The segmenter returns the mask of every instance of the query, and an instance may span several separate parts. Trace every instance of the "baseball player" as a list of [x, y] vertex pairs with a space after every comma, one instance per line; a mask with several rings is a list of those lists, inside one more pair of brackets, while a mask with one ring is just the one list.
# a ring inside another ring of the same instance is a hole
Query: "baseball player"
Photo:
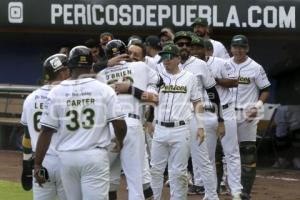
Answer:
[[[192, 193], [194, 188], [200, 190], [199, 186], [204, 186], [206, 195], [209, 199], [217, 199], [218, 197], [216, 191], [216, 176], [209, 157], [208, 149], [207, 149], [211, 142], [210, 141], [211, 135], [216, 135], [218, 124], [218, 120], [214, 107], [211, 102], [209, 98], [208, 93], [212, 93], [215, 98], [214, 100], [219, 99], [218, 94], [215, 88], [216, 83], [212, 75], [208, 69], [205, 62], [195, 57], [190, 55], [190, 50], [192, 39], [191, 35], [185, 31], [180, 31], [175, 34], [174, 43], [179, 47], [181, 59], [180, 68], [188, 71], [192, 73], [196, 76], [202, 87], [200, 88], [203, 96], [203, 101], [205, 105], [204, 118], [204, 126], [206, 137], [203, 144], [199, 146], [195, 141], [191, 141], [191, 153], [193, 165], [194, 179], [194, 186], [192, 187], [190, 192]], [[195, 137], [197, 130], [197, 121], [193, 118], [190, 125], [191, 131], [191, 135]], [[216, 105], [220, 102], [215, 101]]]
[[[23, 163], [22, 184], [26, 187], [24, 188], [30, 191], [31, 187], [27, 188], [26, 186], [32, 186], [32, 176], [33, 158], [29, 148], [32, 148], [33, 155], [36, 150], [37, 141], [41, 127], [39, 123], [46, 101], [48, 94], [55, 84], [68, 78], [69, 74], [67, 66], [67, 56], [63, 54], [55, 54], [46, 59], [43, 65], [44, 71], [44, 79], [48, 83], [36, 90], [27, 97], [23, 105], [23, 110], [21, 118], [21, 123], [23, 124], [25, 132], [23, 142], [24, 150]], [[62, 200], [66, 199], [65, 193], [63, 187], [59, 170], [60, 170], [60, 161], [55, 149], [56, 141], [56, 137], [54, 137], [42, 165], [47, 168], [48, 174], [48, 180], [42, 188], [36, 183], [33, 184], [33, 199], [38, 200], [43, 199], [48, 200], [52, 200], [57, 197]]]
[[[203, 119], [203, 108], [200, 102], [201, 93], [198, 87], [199, 87], [196, 77], [191, 73], [179, 68], [180, 59], [178, 46], [171, 44], [164, 46], [162, 51], [159, 53], [166, 69], [161, 75], [163, 83], [157, 90], [159, 97], [159, 103], [156, 109], [156, 125], [152, 143], [151, 156], [151, 170], [152, 180], [151, 184], [154, 192], [154, 200], [160, 200], [163, 186], [163, 175], [165, 168], [168, 162], [169, 177], [170, 179], [170, 194], [172, 200], [187, 199], [187, 165], [190, 152], [190, 140], [198, 140], [198, 142], [202, 143], [204, 138]], [[192, 113], [190, 107], [192, 102], [195, 110], [198, 128], [196, 136], [191, 138], [189, 126], [189, 121], [192, 117]]]
[[[147, 60], [152, 60], [152, 61], [155, 65], [159, 62], [160, 58], [159, 54], [158, 54], [161, 49], [160, 41], [159, 37], [154, 35], [149, 35], [145, 40], [146, 52], [147, 56], [144, 58]], [[151, 68], [152, 66], [148, 64]]]
[[[109, 85], [115, 89], [118, 94], [118, 98], [127, 116], [125, 118], [128, 128], [126, 137], [124, 141], [125, 145], [120, 155], [121, 163], [126, 176], [129, 193], [129, 200], [139, 200], [153, 196], [152, 195], [152, 189], [150, 194], [148, 193], [144, 195], [143, 189], [149, 189], [150, 184], [143, 185], [143, 174], [145, 157], [145, 137], [143, 131], [143, 126], [141, 122], [141, 115], [142, 107], [141, 103], [142, 97], [142, 92], [137, 90], [145, 91], [151, 83], [156, 84], [158, 81], [158, 76], [156, 72], [149, 67], [143, 62], [125, 62], [125, 63], [104, 69], [97, 75], [97, 79]], [[107, 45], [107, 56], [110, 58], [126, 52], [126, 46], [121, 40], [112, 40]], [[123, 87], [123, 83], [127, 83], [131, 86], [130, 93], [128, 90], [124, 93]], [[118, 172], [118, 177], [121, 175]]]
[[273, 167], [283, 168], [288, 167], [291, 163], [290, 158], [292, 162], [295, 169], [300, 169], [300, 154], [299, 156], [300, 150], [299, 151], [300, 145], [299, 146], [300, 141], [298, 137], [300, 133], [300, 105], [282, 105], [277, 108], [274, 120], [276, 124], [275, 141], [275, 146], [277, 151], [278, 157]]
[[214, 51], [213, 56], [222, 58], [226, 59], [230, 58], [228, 53], [227, 50], [222, 43], [216, 40], [209, 38], [209, 28], [207, 19], [199, 17], [195, 19], [192, 25], [193, 31], [195, 33], [200, 37], [201, 37], [205, 39], [209, 39], [212, 43], [214, 48]]
[[38, 183], [41, 185], [45, 182], [44, 170], [42, 163], [53, 134], [57, 134], [57, 142], [56, 149], [62, 164], [61, 167], [61, 175], [67, 198], [74, 200], [89, 199], [98, 200], [108, 199], [109, 183], [109, 163], [107, 147], [110, 143], [110, 134], [108, 130], [108, 122], [112, 123], [116, 137], [116, 150], [122, 148], [124, 138], [126, 134], [126, 124], [123, 118], [124, 116], [122, 112], [115, 93], [110, 87], [91, 78], [85, 78], [90, 72], [93, 60], [90, 50], [84, 46], [76, 46], [70, 52], [68, 62], [68, 66], [71, 71], [71, 78], [62, 82], [49, 92], [40, 122], [42, 126], [40, 135], [37, 144], [35, 165], [34, 168], [34, 175]]
[[[213, 50], [213, 46], [209, 40], [204, 40], [205, 48], [209, 51], [205, 51], [209, 53], [205, 58], [209, 69], [212, 73], [217, 83], [216, 88], [220, 97], [221, 105], [221, 109], [224, 121], [225, 129], [225, 136], [221, 139], [221, 143], [224, 152], [228, 170], [228, 182], [231, 192], [234, 197], [238, 199], [241, 193], [242, 186], [240, 182], [241, 177], [241, 173], [240, 156], [238, 143], [237, 132], [237, 125], [233, 101], [232, 90], [229, 88], [234, 88], [238, 86], [238, 81], [236, 78], [234, 68], [231, 66], [224, 60], [220, 58], [212, 56]], [[216, 144], [218, 139], [215, 136], [213, 147], [214, 145], [214, 149], [210, 153], [211, 155], [215, 155]], [[215, 159], [213, 157], [213, 163], [215, 163]]]
[[270, 83], [262, 66], [257, 63], [247, 55], [249, 48], [247, 37], [243, 35], [235, 35], [231, 41], [231, 51], [233, 56], [230, 60], [230, 65], [234, 68], [236, 76], [238, 79], [238, 87], [234, 89], [234, 101], [237, 119], [237, 129], [240, 148], [241, 164], [242, 173], [241, 174], [241, 182], [243, 187], [242, 192], [242, 199], [250, 199], [251, 190], [255, 179], [256, 171], [256, 135], [258, 119], [258, 113], [263, 107], [264, 102], [268, 99]]

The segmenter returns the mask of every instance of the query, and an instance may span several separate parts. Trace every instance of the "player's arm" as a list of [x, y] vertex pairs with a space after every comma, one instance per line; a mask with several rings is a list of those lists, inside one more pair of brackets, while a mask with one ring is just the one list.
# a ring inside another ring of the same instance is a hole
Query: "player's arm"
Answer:
[[122, 61], [125, 61], [129, 59], [129, 58], [128, 54], [121, 54], [123, 55], [119, 55], [107, 60], [99, 61], [99, 62], [94, 64], [93, 67], [93, 71], [97, 73], [102, 70], [106, 68], [107, 67], [111, 67], [116, 65], [120, 65]]
[[217, 84], [221, 86], [226, 88], [230, 88], [237, 87], [238, 85], [238, 79], [229, 79], [219, 78], [214, 79], [216, 80]]
[[131, 94], [138, 99], [144, 102], [147, 102], [157, 104], [158, 102], [158, 96], [155, 94], [151, 92], [144, 91], [136, 87], [135, 87], [129, 83], [115, 83], [115, 92], [118, 94]]
[[41, 131], [37, 142], [36, 152], [34, 168], [34, 175], [36, 179], [36, 180], [40, 186], [44, 183], [46, 182], [45, 177], [40, 176], [40, 172], [43, 167], [42, 168], [42, 163], [43, 161], [50, 144], [53, 133], [57, 130], [42, 125], [41, 127]]
[[265, 88], [261, 90], [260, 89], [260, 94], [259, 99], [252, 108], [251, 107], [247, 114], [248, 118], [248, 121], [252, 121], [253, 118], [257, 117], [258, 110], [262, 108], [264, 103], [266, 102], [269, 97], [270, 93], [269, 88], [270, 90], [270, 86]]
[[225, 62], [222, 64], [217, 66], [217, 77], [215, 77], [217, 84], [223, 87], [228, 88], [237, 87], [238, 85], [238, 77], [236, 77], [235, 72], [235, 70], [229, 63]]
[[217, 114], [219, 122], [222, 121], [223, 121], [221, 114], [221, 104], [219, 95], [214, 85], [213, 87], [212, 87], [208, 89], [206, 89], [206, 91], [209, 97], [209, 100], [216, 105], [217, 109]]
[[201, 101], [195, 101], [194, 103], [193, 101], [194, 112], [195, 110], [195, 115], [197, 122], [197, 138], [196, 138], [199, 143], [199, 145], [203, 142], [205, 138], [204, 125], [204, 109], [203, 105]]
[[114, 129], [115, 135], [117, 139], [117, 147], [119, 151], [121, 150], [123, 146], [123, 142], [127, 132], [127, 127], [126, 123], [124, 119], [115, 119], [117, 120], [112, 120], [111, 122]]
[[21, 180], [22, 186], [24, 190], [28, 191], [32, 189], [32, 177], [33, 163], [34, 163], [32, 151], [31, 140], [30, 135], [28, 130], [28, 126], [24, 125], [23, 127], [24, 133], [22, 142], [23, 150], [23, 167], [22, 171]]

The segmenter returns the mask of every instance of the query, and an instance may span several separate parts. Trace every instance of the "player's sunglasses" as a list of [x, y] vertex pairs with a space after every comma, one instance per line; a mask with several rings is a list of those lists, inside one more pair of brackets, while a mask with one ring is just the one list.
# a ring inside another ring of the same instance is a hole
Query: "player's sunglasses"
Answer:
[[191, 45], [191, 43], [189, 42], [179, 42], [175, 44], [179, 47], [185, 47], [183, 46], [190, 47]]

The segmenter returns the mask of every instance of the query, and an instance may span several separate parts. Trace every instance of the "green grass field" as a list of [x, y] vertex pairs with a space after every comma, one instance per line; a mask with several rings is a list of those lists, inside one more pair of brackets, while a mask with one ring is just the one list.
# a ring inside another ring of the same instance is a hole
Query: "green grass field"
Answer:
[[32, 193], [31, 191], [29, 192], [23, 190], [21, 184], [19, 183], [4, 181], [0, 181], [0, 199], [3, 200], [32, 200]]

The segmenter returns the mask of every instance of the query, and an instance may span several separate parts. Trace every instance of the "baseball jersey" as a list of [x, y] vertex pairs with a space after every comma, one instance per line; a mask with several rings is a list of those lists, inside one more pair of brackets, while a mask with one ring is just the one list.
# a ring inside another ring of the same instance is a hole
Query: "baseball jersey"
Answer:
[[195, 76], [191, 73], [185, 70], [181, 70], [180, 73], [173, 75], [166, 72], [162, 72], [161, 77], [164, 83], [160, 88], [156, 88], [156, 92], [158, 93], [159, 97], [159, 104], [155, 110], [155, 116], [156, 120], [164, 122], [173, 122], [183, 120], [189, 120], [192, 116], [192, 112], [190, 107], [192, 102], [196, 102], [201, 100], [201, 92], [199, 87], [201, 87], [200, 82], [198, 82]]
[[152, 69], [156, 71], [156, 66], [158, 62], [157, 60], [157, 62], [151, 57], [147, 56], [146, 55], [145, 60], [144, 62]]
[[40, 122], [44, 126], [57, 130], [58, 138], [56, 149], [58, 151], [72, 151], [92, 149], [98, 147], [107, 147], [110, 143], [110, 136], [108, 124], [112, 120], [124, 117], [119, 104], [114, 90], [108, 86], [92, 78], [82, 78], [84, 79], [72, 80], [65, 80], [51, 90], [48, 96]]
[[[47, 97], [48, 94], [53, 87], [52, 85], [45, 85], [31, 93], [25, 100], [23, 105], [23, 109], [21, 119], [21, 123], [26, 126], [28, 127], [29, 134], [31, 139], [32, 151], [35, 152], [36, 150], [37, 141], [39, 136], [41, 127], [39, 122], [42, 115], [43, 109], [45, 105]], [[55, 150], [56, 136], [53, 136], [49, 148], [47, 152], [47, 154], [56, 155], [57, 153]]]
[[[148, 65], [143, 62], [127, 62], [122, 65], [115, 65], [117, 66], [107, 68], [103, 70], [97, 75], [97, 79], [102, 82], [112, 86], [113, 88], [113, 84], [117, 82], [130, 82], [133, 86], [138, 88], [144, 91], [146, 91], [148, 87], [157, 87], [155, 86], [159, 81], [159, 76], [157, 72], [151, 69]], [[121, 106], [125, 114], [133, 114], [141, 116], [143, 110], [139, 99], [138, 99], [131, 94], [119, 94], [118, 97]], [[130, 125], [130, 124], [135, 125], [140, 123], [141, 121], [129, 118], [126, 118], [126, 122]]]
[[270, 83], [264, 70], [262, 66], [257, 63], [252, 59], [249, 57], [242, 63], [238, 64], [234, 62], [233, 57], [229, 60], [229, 64], [234, 68], [235, 72], [235, 76], [239, 78], [239, 83], [237, 88], [233, 88], [233, 93], [235, 102], [235, 106], [238, 108], [243, 108], [250, 104], [256, 103], [258, 101], [259, 95], [259, 90], [266, 88], [270, 86]]
[[[235, 77], [234, 68], [230, 65], [224, 60], [220, 58], [210, 56], [207, 61], [207, 64], [208, 68], [211, 72], [215, 79], [217, 78], [222, 79], [233, 79], [237, 77]], [[221, 105], [224, 105], [232, 102], [232, 98], [233, 98], [231, 89], [229, 88], [223, 87], [219, 85], [217, 85], [215, 86], [219, 95], [221, 103]]]
[[221, 42], [211, 39], [210, 40], [212, 43], [214, 49], [213, 54], [213, 56], [225, 59], [229, 59], [230, 57], [227, 50]]
[[186, 70], [190, 72], [196, 76], [197, 80], [201, 82], [201, 86], [200, 89], [203, 97], [203, 101], [206, 107], [211, 107], [211, 103], [208, 97], [206, 90], [207, 89], [211, 88], [216, 85], [216, 82], [213, 76], [209, 70], [208, 69], [207, 65], [204, 61], [193, 56], [190, 56], [188, 60], [184, 63], [179, 65], [180, 68]]

